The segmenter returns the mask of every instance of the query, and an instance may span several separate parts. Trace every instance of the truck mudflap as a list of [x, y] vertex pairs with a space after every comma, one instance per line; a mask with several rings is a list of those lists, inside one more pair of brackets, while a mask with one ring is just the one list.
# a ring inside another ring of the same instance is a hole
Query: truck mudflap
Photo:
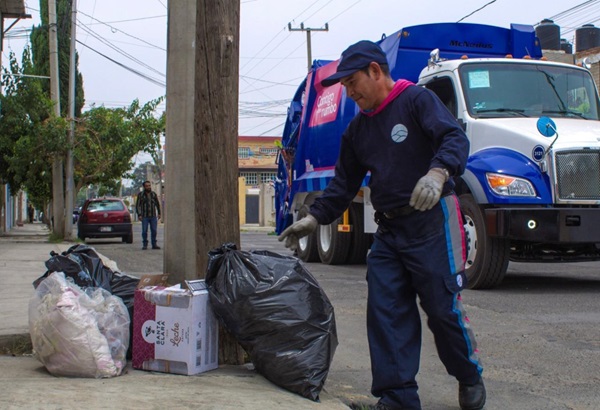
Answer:
[[600, 226], [600, 208], [524, 208], [489, 208], [485, 210], [487, 234], [492, 237], [500, 237], [512, 240], [528, 242], [538, 242], [559, 244], [564, 243], [600, 243], [600, 230], [595, 228]]

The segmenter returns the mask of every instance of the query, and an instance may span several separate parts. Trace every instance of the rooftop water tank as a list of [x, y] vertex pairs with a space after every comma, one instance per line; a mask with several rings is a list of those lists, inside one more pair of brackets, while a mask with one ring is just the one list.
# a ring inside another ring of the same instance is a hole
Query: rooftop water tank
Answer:
[[561, 50], [560, 37], [560, 28], [558, 25], [554, 24], [553, 20], [548, 19], [544, 19], [535, 29], [536, 35], [540, 41], [540, 43], [542, 50]]
[[583, 51], [600, 46], [600, 28], [595, 27], [593, 24], [586, 24], [576, 30], [576, 51], [579, 52]]
[[565, 39], [561, 39], [560, 49], [566, 53], [567, 54], [573, 54], [573, 47], [571, 43], [570, 43]]

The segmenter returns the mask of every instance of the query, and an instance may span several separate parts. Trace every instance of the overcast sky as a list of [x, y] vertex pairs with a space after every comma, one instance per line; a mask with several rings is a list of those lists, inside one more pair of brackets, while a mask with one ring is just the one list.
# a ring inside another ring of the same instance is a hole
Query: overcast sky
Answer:
[[[561, 27], [561, 37], [573, 42], [576, 28], [588, 23], [600, 26], [600, 1], [564, 0], [550, 2], [546, 0], [466, 0], [451, 2], [432, 0], [406, 1], [395, 0], [241, 0], [240, 77], [240, 135], [281, 135], [287, 104], [307, 72], [306, 32], [288, 31], [288, 23], [298, 29], [301, 23], [310, 28], [322, 28], [328, 23], [329, 32], [312, 32], [312, 58], [334, 60], [349, 45], [361, 39], [378, 40], [384, 34], [391, 34], [406, 26], [426, 23], [463, 21], [509, 27], [510, 23], [535, 24], [546, 18], [553, 18]], [[78, 40], [79, 69], [83, 75], [86, 101], [84, 110], [95, 104], [109, 107], [128, 106], [136, 97], [143, 103], [166, 94], [166, 64], [167, 0], [78, 0], [78, 26], [76, 36]], [[8, 32], [4, 42], [2, 64], [7, 63], [10, 49], [20, 57], [27, 37], [26, 30], [39, 23], [39, 1], [26, 0], [27, 10], [33, 19], [20, 21]], [[5, 28], [13, 22], [7, 18]]]

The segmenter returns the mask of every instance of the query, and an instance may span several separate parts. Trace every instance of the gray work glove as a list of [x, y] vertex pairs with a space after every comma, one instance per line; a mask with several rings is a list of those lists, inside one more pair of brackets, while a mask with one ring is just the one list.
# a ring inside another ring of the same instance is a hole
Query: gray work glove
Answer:
[[439, 201], [444, 183], [445, 183], [449, 174], [441, 168], [432, 168], [426, 175], [419, 179], [412, 193], [409, 203], [409, 205], [420, 211], [429, 210]]
[[285, 240], [285, 247], [293, 251], [298, 248], [298, 244], [299, 238], [306, 236], [310, 234], [317, 228], [318, 222], [311, 214], [307, 214], [305, 217], [297, 221], [290, 226], [286, 229], [279, 235], [278, 240], [281, 241]]

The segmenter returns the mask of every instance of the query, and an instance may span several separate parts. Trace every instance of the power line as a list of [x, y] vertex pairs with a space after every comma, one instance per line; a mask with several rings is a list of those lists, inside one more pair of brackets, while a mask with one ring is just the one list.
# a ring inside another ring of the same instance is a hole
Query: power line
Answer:
[[78, 22], [77, 26], [89, 34], [96, 39], [110, 48], [116, 51], [120, 54], [142, 66], [149, 70], [154, 72], [162, 77], [166, 77], [166, 75], [128, 53], [113, 44], [109, 41], [92, 30], [79, 21]]
[[465, 16], [458, 20], [457, 22], [460, 22], [469, 17], [493, 3], [497, 1], [495, 0], [493, 0], [488, 3], [477, 9]]
[[123, 20], [109, 21], [105, 22], [87, 23], [91, 25], [102, 24], [103, 24], [107, 25], [112, 24], [128, 22], [137, 21], [147, 20], [167, 17], [167, 15], [156, 15], [158, 16], [153, 16], [136, 18]]
[[163, 51], [167, 50], [163, 48], [144, 40], [140, 38], [127, 33], [106, 23], [87, 14], [83, 12], [79, 11], [77, 12], [80, 14], [82, 14], [100, 23], [105, 25], [110, 28], [113, 32], [119, 32], [125, 35], [135, 39], [146, 44]]
[[166, 87], [166, 83], [160, 81], [140, 72], [117, 61], [108, 56], [77, 40], [77, 43], [89, 49], [110, 61], [127, 70], [157, 85], [162, 87]]

